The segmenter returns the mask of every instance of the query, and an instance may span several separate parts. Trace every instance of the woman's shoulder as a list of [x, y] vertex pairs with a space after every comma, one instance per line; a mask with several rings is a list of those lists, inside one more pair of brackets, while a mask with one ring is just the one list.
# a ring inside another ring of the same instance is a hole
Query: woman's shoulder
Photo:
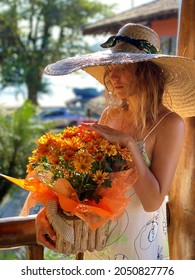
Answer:
[[185, 128], [185, 122], [183, 118], [175, 112], [168, 110], [167, 111], [162, 117], [163, 122], [163, 126], [167, 126], [167, 128], [171, 128], [170, 127], [174, 128], [174, 130], [178, 128]]
[[177, 132], [177, 130], [181, 129], [181, 130], [185, 128], [185, 124], [183, 119], [176, 113], [165, 108], [166, 109], [161, 111], [157, 120], [151, 127], [147, 132], [144, 138], [144, 142], [149, 136], [154, 136], [151, 138], [155, 139], [156, 137], [160, 137], [164, 138], [164, 136], [170, 132]]
[[185, 132], [185, 122], [183, 118], [175, 112], [171, 111], [168, 110], [163, 116], [162, 119], [159, 124], [157, 130], [158, 131], [157, 136], [162, 137], [163, 134], [166, 137], [174, 137], [174, 138], [179, 136], [180, 137], [184, 136]]
[[[165, 161], [167, 166], [172, 164], [172, 163], [176, 164], [177, 161], [182, 149], [184, 143], [185, 137], [185, 123], [183, 119], [176, 113], [174, 112], [170, 112], [172, 113], [167, 114], [157, 127], [153, 136], [152, 160], [153, 162], [156, 158], [160, 166]], [[167, 161], [168, 159], [173, 159], [168, 163]]]

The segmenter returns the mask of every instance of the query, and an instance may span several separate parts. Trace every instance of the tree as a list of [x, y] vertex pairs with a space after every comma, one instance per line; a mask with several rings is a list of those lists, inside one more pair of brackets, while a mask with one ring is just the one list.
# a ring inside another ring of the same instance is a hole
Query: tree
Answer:
[[[32, 150], [36, 148], [36, 140], [44, 133], [50, 129], [50, 124], [45, 125], [38, 122], [34, 116], [37, 108], [32, 102], [28, 100], [19, 108], [11, 115], [5, 114], [0, 114], [0, 164], [0, 173], [13, 177], [20, 178], [25, 178], [26, 174], [26, 166], [28, 163], [28, 158], [31, 154]], [[4, 196], [8, 191], [12, 185], [8, 180], [4, 180], [0, 175], [0, 203]], [[0, 108], [1, 113], [3, 108]]]
[[78, 0], [1, 0], [0, 23], [0, 81], [3, 87], [10, 85], [17, 85], [26, 84], [28, 99], [38, 105], [37, 99], [38, 93], [47, 91], [47, 86], [43, 79], [43, 70], [46, 65], [56, 60], [84, 52], [86, 48], [81, 31], [83, 26], [90, 20], [100, 19], [101, 17], [106, 16], [110, 13], [110, 6], [100, 4], [98, 1]]

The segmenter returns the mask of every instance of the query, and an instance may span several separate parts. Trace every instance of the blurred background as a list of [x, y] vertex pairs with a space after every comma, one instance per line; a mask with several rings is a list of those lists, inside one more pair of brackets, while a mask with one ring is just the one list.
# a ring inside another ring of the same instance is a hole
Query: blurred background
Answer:
[[[178, 0], [122, 0], [118, 1], [94, 0], [89, 1], [79, 0], [1, 0], [0, 7], [0, 173], [19, 178], [24, 178], [26, 174], [26, 165], [31, 152], [35, 148], [36, 139], [42, 134], [48, 131], [61, 132], [65, 127], [76, 125], [83, 121], [97, 121], [106, 104], [104, 97], [105, 89], [93, 78], [82, 71], [66, 76], [57, 77], [44, 75], [43, 70], [48, 64], [67, 57], [101, 50], [99, 45], [107, 39], [111, 34], [115, 34], [122, 25], [129, 22], [141, 23], [151, 27], [160, 35], [163, 53], [175, 54], [178, 19]], [[21, 191], [18, 187], [0, 178], [0, 217], [9, 217], [18, 215], [27, 195], [26, 191]], [[0, 259], [5, 259], [6, 255], [0, 252]]]

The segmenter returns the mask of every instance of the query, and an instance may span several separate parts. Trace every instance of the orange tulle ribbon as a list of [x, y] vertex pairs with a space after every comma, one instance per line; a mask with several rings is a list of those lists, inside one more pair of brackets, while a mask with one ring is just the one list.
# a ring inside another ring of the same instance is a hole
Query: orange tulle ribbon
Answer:
[[104, 223], [110, 220], [117, 220], [124, 212], [126, 206], [130, 199], [126, 197], [126, 193], [131, 186], [133, 185], [137, 178], [136, 173], [134, 169], [130, 169], [118, 172], [111, 174], [112, 184], [112, 188], [104, 188], [100, 189], [99, 193], [102, 197], [98, 205], [95, 201], [89, 200], [80, 201], [75, 190], [67, 180], [63, 178], [58, 179], [52, 186], [50, 186], [42, 182], [39, 176], [35, 170], [29, 173], [25, 179], [20, 179], [14, 178], [0, 173], [1, 176], [24, 189], [25, 189], [31, 192], [31, 194], [27, 202], [26, 213], [28, 214], [29, 210], [39, 202], [44, 206], [45, 206], [48, 200], [53, 199], [57, 200], [60, 206], [65, 212], [69, 212], [75, 215], [88, 223], [91, 229], [94, 230]]

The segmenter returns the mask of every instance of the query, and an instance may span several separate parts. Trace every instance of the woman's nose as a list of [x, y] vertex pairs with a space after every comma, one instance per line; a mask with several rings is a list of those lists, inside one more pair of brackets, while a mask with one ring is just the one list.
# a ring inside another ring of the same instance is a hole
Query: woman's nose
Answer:
[[119, 71], [116, 70], [118, 69], [111, 69], [110, 72], [109, 77], [110, 75], [110, 79], [115, 79], [119, 77]]

